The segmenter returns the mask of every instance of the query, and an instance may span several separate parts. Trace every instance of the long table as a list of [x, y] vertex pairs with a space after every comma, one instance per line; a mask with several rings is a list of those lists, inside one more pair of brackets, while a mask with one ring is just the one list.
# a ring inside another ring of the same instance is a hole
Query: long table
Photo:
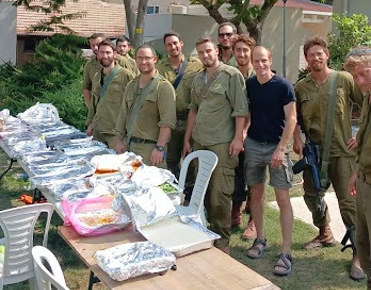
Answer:
[[93, 273], [110, 289], [115, 290], [186, 290], [250, 290], [274, 290], [281, 289], [254, 271], [214, 247], [210, 249], [191, 254], [177, 259], [176, 263], [177, 270], [170, 270], [164, 275], [148, 275], [119, 282], [112, 279], [98, 266], [93, 256], [96, 251], [109, 248], [120, 244], [141, 241], [145, 241], [145, 239], [140, 233], [136, 232], [131, 229], [102, 236], [90, 237], [81, 237], [72, 227], [60, 226], [58, 229], [60, 235]]
[[[101, 236], [91, 237], [85, 237], [81, 236], [71, 227], [61, 226], [58, 230], [62, 237], [72, 249], [81, 259], [91, 271], [89, 286], [89, 290], [92, 288], [95, 276], [110, 289], [115, 290], [125, 289], [126, 290], [168, 290], [191, 290], [195, 289], [200, 290], [204, 289], [211, 290], [275, 290], [279, 288], [257, 273], [214, 247], [210, 249], [191, 254], [177, 259], [177, 271], [170, 270], [164, 276], [156, 275], [148, 275], [121, 282], [116, 281], [110, 278], [97, 264], [93, 256], [96, 251], [109, 248], [120, 244], [139, 241], [145, 241], [145, 239], [141, 234], [130, 229], [123, 231]], [[54, 197], [47, 188], [34, 189], [39, 191], [47, 198], [50, 203], [54, 204], [56, 212], [64, 219], [64, 213], [59, 202]], [[0, 146], [12, 160], [11, 164], [16, 161], [11, 155], [10, 152], [4, 142], [0, 142]], [[27, 166], [21, 160], [17, 160], [19, 164], [26, 173], [30, 176], [32, 175]]]

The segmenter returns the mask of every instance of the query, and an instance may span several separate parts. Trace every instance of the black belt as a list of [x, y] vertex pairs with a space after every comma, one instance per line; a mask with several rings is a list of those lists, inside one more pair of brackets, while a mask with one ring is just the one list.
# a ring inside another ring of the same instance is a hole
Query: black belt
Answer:
[[184, 113], [181, 113], [177, 114], [177, 120], [183, 120], [184, 121], [188, 119], [188, 112]]
[[130, 140], [130, 144], [131, 142], [136, 143], [151, 144], [157, 144], [157, 141], [150, 140], [148, 139], [144, 139], [136, 137], [131, 137]]

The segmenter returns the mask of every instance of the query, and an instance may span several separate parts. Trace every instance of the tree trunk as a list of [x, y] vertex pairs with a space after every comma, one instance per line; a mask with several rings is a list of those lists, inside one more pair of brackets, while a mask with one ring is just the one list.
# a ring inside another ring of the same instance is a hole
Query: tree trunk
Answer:
[[144, 31], [145, 19], [148, 2], [148, 0], [139, 0], [138, 10], [137, 15], [135, 30], [135, 35], [133, 44], [134, 48], [138, 48], [139, 46], [143, 44], [144, 35]]
[[131, 43], [133, 43], [135, 35], [135, 19], [134, 8], [132, 2], [132, 0], [123, 0], [125, 8], [126, 19], [127, 27], [126, 25], [126, 30], [128, 33]]
[[262, 34], [262, 29], [264, 22], [265, 21], [262, 21], [258, 23], [244, 23], [246, 27], [248, 32], [249, 32], [249, 36], [255, 39], [257, 45], [259, 45], [261, 44]]

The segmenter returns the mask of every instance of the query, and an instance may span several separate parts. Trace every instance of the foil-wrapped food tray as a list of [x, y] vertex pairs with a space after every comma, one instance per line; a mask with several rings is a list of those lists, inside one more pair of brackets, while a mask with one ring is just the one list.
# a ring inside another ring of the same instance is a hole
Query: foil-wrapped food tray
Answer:
[[100, 268], [108, 274], [113, 280], [121, 281], [147, 274], [160, 273], [169, 270], [174, 264], [176, 260], [175, 256], [170, 252], [162, 247], [151, 242], [138, 242], [134, 243], [129, 243], [106, 249], [97, 251], [94, 255]]
[[205, 227], [189, 218], [184, 216], [174, 216], [174, 217], [162, 220], [156, 223], [137, 229], [146, 239], [155, 243], [163, 247], [173, 253], [177, 258], [188, 254], [212, 247], [215, 240], [220, 238], [219, 235], [209, 230]]

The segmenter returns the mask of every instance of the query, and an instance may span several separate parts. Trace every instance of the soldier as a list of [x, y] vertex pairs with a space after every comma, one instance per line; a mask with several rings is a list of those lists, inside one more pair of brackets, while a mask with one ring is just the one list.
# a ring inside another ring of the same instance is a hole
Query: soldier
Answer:
[[117, 116], [122, 103], [124, 95], [123, 93], [128, 82], [133, 79], [131, 72], [121, 67], [115, 63], [116, 50], [114, 45], [111, 40], [107, 39], [101, 42], [98, 46], [98, 60], [102, 68], [96, 74], [93, 79], [92, 86], [92, 100], [90, 103], [87, 124], [88, 125], [87, 134], [89, 136], [93, 135], [93, 139], [100, 141], [108, 145], [109, 147], [114, 149], [114, 144], [112, 144], [109, 133], [115, 128]]
[[211, 230], [221, 235], [221, 239], [215, 242], [216, 247], [229, 254], [230, 225], [231, 219], [231, 198], [234, 188], [235, 167], [238, 163], [238, 154], [242, 151], [243, 130], [248, 112], [244, 80], [240, 72], [235, 68], [221, 63], [218, 58], [218, 48], [211, 38], [205, 37], [197, 41], [196, 48], [198, 55], [204, 66], [203, 70], [196, 74], [192, 85], [190, 110], [188, 115], [187, 126], [184, 141], [183, 156], [191, 152], [191, 137], [194, 141], [194, 150], [210, 150], [218, 156], [219, 161], [211, 177], [205, 203]]
[[266, 174], [266, 168], [269, 167], [270, 179], [270, 184], [274, 189], [276, 198], [280, 211], [280, 222], [282, 234], [282, 241], [281, 252], [274, 267], [273, 274], [281, 276], [285, 276], [291, 273], [292, 268], [291, 247], [293, 216], [289, 193], [291, 187], [292, 173], [287, 148], [296, 124], [296, 111], [294, 89], [289, 81], [276, 75], [271, 71], [272, 59], [271, 51], [264, 47], [260, 46], [254, 48], [252, 56], [253, 65], [257, 75], [250, 78], [246, 82], [250, 111], [250, 124], [244, 144], [246, 168], [246, 183], [250, 187], [251, 199], [251, 210], [256, 227], [257, 235], [252, 247], [247, 250], [247, 257], [254, 259], [260, 259], [268, 245], [264, 235], [264, 198]]
[[348, 189], [351, 194], [356, 196], [356, 232], [355, 236], [356, 246], [361, 266], [367, 275], [367, 289], [371, 290], [371, 272], [370, 235], [371, 215], [369, 209], [371, 205], [368, 197], [371, 191], [371, 112], [370, 108], [371, 100], [371, 47], [357, 47], [348, 53], [345, 60], [344, 68], [351, 73], [356, 84], [361, 88], [365, 95], [363, 101], [362, 110], [359, 122], [360, 126], [357, 136], [357, 167], [352, 176], [349, 183]]
[[233, 55], [232, 45], [233, 41], [233, 38], [236, 37], [237, 32], [237, 28], [236, 27], [233, 23], [229, 22], [222, 22], [218, 27], [218, 34], [219, 46], [218, 44], [219, 52], [219, 60], [226, 64], [230, 65], [237, 68], [237, 64], [235, 59]]
[[[239, 166], [236, 167], [235, 189], [233, 195], [232, 200], [231, 227], [235, 227], [240, 226], [243, 217], [241, 217], [245, 202], [247, 198], [247, 192], [245, 183], [244, 164], [244, 154], [242, 151], [239, 155]], [[256, 44], [255, 40], [245, 35], [238, 35], [232, 43], [232, 48], [234, 57], [237, 63], [237, 67], [242, 74], [245, 80], [254, 75], [255, 73], [251, 60], [251, 54]], [[247, 226], [242, 235], [242, 239], [255, 239], [257, 235], [255, 225], [251, 213], [249, 219]], [[249, 205], [249, 200], [246, 205], [246, 212], [250, 213]]]
[[[324, 173], [329, 175], [328, 181], [332, 183], [337, 196], [342, 219], [348, 231], [355, 227], [355, 199], [348, 192], [348, 182], [356, 166], [354, 149], [356, 145], [356, 140], [352, 135], [350, 111], [351, 112], [351, 102], [362, 103], [363, 96], [355, 87], [353, 79], [349, 73], [340, 71], [336, 72], [330, 69], [327, 65], [329, 54], [327, 43], [322, 37], [314, 36], [306, 41], [304, 45], [304, 54], [311, 71], [305, 78], [297, 82], [295, 89], [298, 111], [298, 123], [312, 142], [320, 146], [321, 156], [324, 149], [324, 140], [329, 128], [333, 128], [332, 139], [329, 143], [329, 168]], [[314, 186], [310, 169], [304, 169], [304, 199], [312, 215], [314, 225], [319, 228], [319, 234], [312, 240], [303, 245], [306, 250], [332, 246], [336, 243], [330, 227], [330, 218], [327, 206], [324, 202], [324, 216], [317, 205], [317, 198], [318, 192]], [[332, 78], [335, 78], [336, 97], [335, 102], [334, 117], [331, 124], [326, 123], [330, 99], [330, 86]], [[360, 279], [365, 275], [360, 267], [357, 255], [354, 248], [350, 274], [353, 279]], [[304, 145], [299, 127], [295, 129], [293, 150], [301, 156]]]
[[133, 74], [135, 76], [139, 75], [139, 73], [135, 60], [130, 56], [128, 52], [130, 51], [131, 47], [130, 43], [128, 38], [124, 36], [125, 37], [119, 38], [118, 37], [116, 41], [117, 53], [118, 53], [117, 58], [118, 61], [121, 66], [130, 70]]
[[116, 125], [115, 133], [117, 134], [116, 143], [116, 152], [121, 153], [127, 150], [142, 156], [145, 164], [163, 167], [166, 167], [165, 156], [166, 147], [171, 135], [171, 130], [175, 128], [176, 119], [175, 98], [175, 92], [171, 83], [158, 74], [155, 65], [157, 61], [157, 56], [155, 51], [151, 46], [143, 45], [136, 50], [135, 59], [140, 72], [140, 75], [129, 83], [126, 88], [124, 93], [125, 99], [122, 104]]
[[92, 83], [93, 79], [96, 73], [100, 71], [101, 67], [97, 58], [98, 48], [100, 42], [105, 39], [104, 35], [101, 33], [94, 33], [89, 39], [90, 47], [93, 52], [94, 52], [95, 56], [88, 60], [84, 67], [83, 72], [83, 79], [82, 92], [86, 106], [89, 108], [91, 101], [92, 95], [91, 97]]
[[125, 56], [133, 60], [128, 53], [131, 49], [131, 46], [129, 40], [126, 36], [118, 38], [116, 40], [117, 53], [123, 56]]
[[[165, 34], [163, 38], [165, 48], [168, 54], [168, 57], [158, 63], [157, 68], [160, 74], [172, 83], [176, 92], [176, 107], [177, 119], [176, 128], [172, 132], [171, 139], [168, 144], [168, 151], [167, 162], [168, 170], [169, 168], [178, 179], [180, 170], [180, 164], [182, 153], [184, 137], [186, 126], [186, 122], [188, 114], [191, 94], [191, 86], [195, 74], [203, 68], [202, 62], [192, 56], [186, 57], [182, 54], [183, 42], [179, 34], [174, 31], [170, 32]], [[194, 167], [190, 166], [188, 171], [187, 180], [191, 184], [195, 177]], [[190, 200], [190, 195], [187, 193], [186, 201]]]

